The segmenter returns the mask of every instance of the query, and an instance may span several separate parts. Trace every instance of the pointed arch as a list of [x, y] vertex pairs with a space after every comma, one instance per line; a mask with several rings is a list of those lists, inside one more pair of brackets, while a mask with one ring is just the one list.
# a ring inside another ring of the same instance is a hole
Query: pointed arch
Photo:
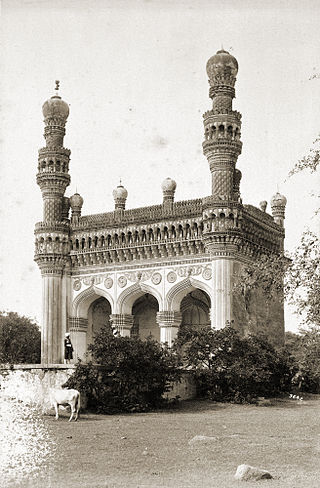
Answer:
[[168, 293], [166, 298], [168, 310], [173, 311], [180, 311], [180, 304], [182, 300], [189, 292], [194, 290], [199, 289], [206, 292], [212, 303], [212, 291], [210, 287], [206, 284], [190, 276], [190, 277], [183, 280], [178, 283], [172, 287]]
[[138, 282], [129, 287], [125, 290], [122, 293], [118, 298], [117, 303], [118, 301], [118, 309], [119, 307], [118, 313], [126, 313], [131, 314], [133, 304], [137, 298], [147, 293], [153, 296], [157, 299], [159, 306], [159, 310], [162, 310], [163, 302], [162, 298], [158, 291], [152, 287], [144, 283]]
[[103, 297], [107, 299], [110, 304], [112, 313], [114, 309], [114, 301], [111, 295], [107, 292], [93, 285], [79, 294], [73, 301], [72, 306], [72, 317], [78, 317], [87, 318], [88, 310], [91, 304], [98, 298]]

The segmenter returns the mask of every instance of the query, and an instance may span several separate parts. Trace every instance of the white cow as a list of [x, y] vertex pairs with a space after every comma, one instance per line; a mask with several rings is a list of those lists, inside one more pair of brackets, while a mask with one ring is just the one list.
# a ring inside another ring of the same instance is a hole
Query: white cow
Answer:
[[71, 408], [71, 415], [69, 419], [69, 423], [71, 421], [74, 414], [75, 416], [74, 420], [77, 421], [80, 407], [80, 394], [78, 390], [72, 389], [50, 389], [50, 400], [55, 409], [56, 415], [55, 417], [57, 421], [59, 417], [58, 413], [58, 409], [59, 405], [69, 405]]

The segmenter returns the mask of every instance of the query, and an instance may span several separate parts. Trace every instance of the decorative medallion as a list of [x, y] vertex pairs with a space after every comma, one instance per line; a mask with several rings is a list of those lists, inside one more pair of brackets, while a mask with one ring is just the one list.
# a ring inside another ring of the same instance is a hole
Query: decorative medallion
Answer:
[[167, 279], [169, 283], [173, 283], [175, 282], [177, 278], [177, 274], [175, 272], [171, 271], [170, 271], [167, 276]]
[[73, 284], [73, 288], [75, 291], [79, 291], [80, 290], [82, 285], [80, 280], [78, 279], [76, 280], [75, 280]]
[[130, 281], [132, 282], [141, 281], [145, 281], [151, 278], [152, 271], [134, 271], [133, 272], [129, 272], [125, 273], [125, 277]]
[[152, 275], [151, 280], [154, 285], [158, 285], [161, 282], [162, 278], [161, 274], [157, 272]]
[[106, 279], [105, 277], [104, 284], [105, 288], [110, 289], [113, 285], [113, 279], [111, 277], [107, 277]]
[[204, 279], [209, 280], [212, 278], [212, 269], [210, 268], [205, 268], [203, 271], [202, 275]]
[[88, 276], [90, 277], [84, 277], [82, 280], [85, 285], [91, 285], [92, 283], [92, 277]]
[[120, 276], [118, 279], [118, 285], [122, 288], [126, 286], [127, 282], [127, 278], [124, 276]]
[[193, 265], [191, 266], [178, 268], [177, 272], [178, 276], [183, 277], [187, 277], [201, 274], [202, 268], [202, 266], [200, 265]]

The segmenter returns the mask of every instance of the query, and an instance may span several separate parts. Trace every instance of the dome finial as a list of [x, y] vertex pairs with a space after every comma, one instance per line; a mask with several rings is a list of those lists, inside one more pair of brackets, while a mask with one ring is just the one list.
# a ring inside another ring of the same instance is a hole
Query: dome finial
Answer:
[[56, 95], [60, 94], [57, 92], [59, 92], [60, 82], [59, 80], [55, 80], [55, 86], [56, 84], [55, 89]]

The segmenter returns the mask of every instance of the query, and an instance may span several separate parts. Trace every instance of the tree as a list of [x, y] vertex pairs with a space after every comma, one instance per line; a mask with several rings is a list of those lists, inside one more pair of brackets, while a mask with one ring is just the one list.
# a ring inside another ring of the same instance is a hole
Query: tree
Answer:
[[320, 393], [320, 334], [317, 328], [310, 328], [301, 334], [286, 333], [286, 346], [288, 351], [294, 359], [297, 365], [297, 372], [293, 380], [293, 384], [297, 387], [299, 391], [315, 393]]
[[14, 312], [0, 312], [0, 362], [13, 364], [24, 363], [30, 363], [32, 364], [41, 362], [41, 334], [38, 325], [25, 316], [21, 316]]

